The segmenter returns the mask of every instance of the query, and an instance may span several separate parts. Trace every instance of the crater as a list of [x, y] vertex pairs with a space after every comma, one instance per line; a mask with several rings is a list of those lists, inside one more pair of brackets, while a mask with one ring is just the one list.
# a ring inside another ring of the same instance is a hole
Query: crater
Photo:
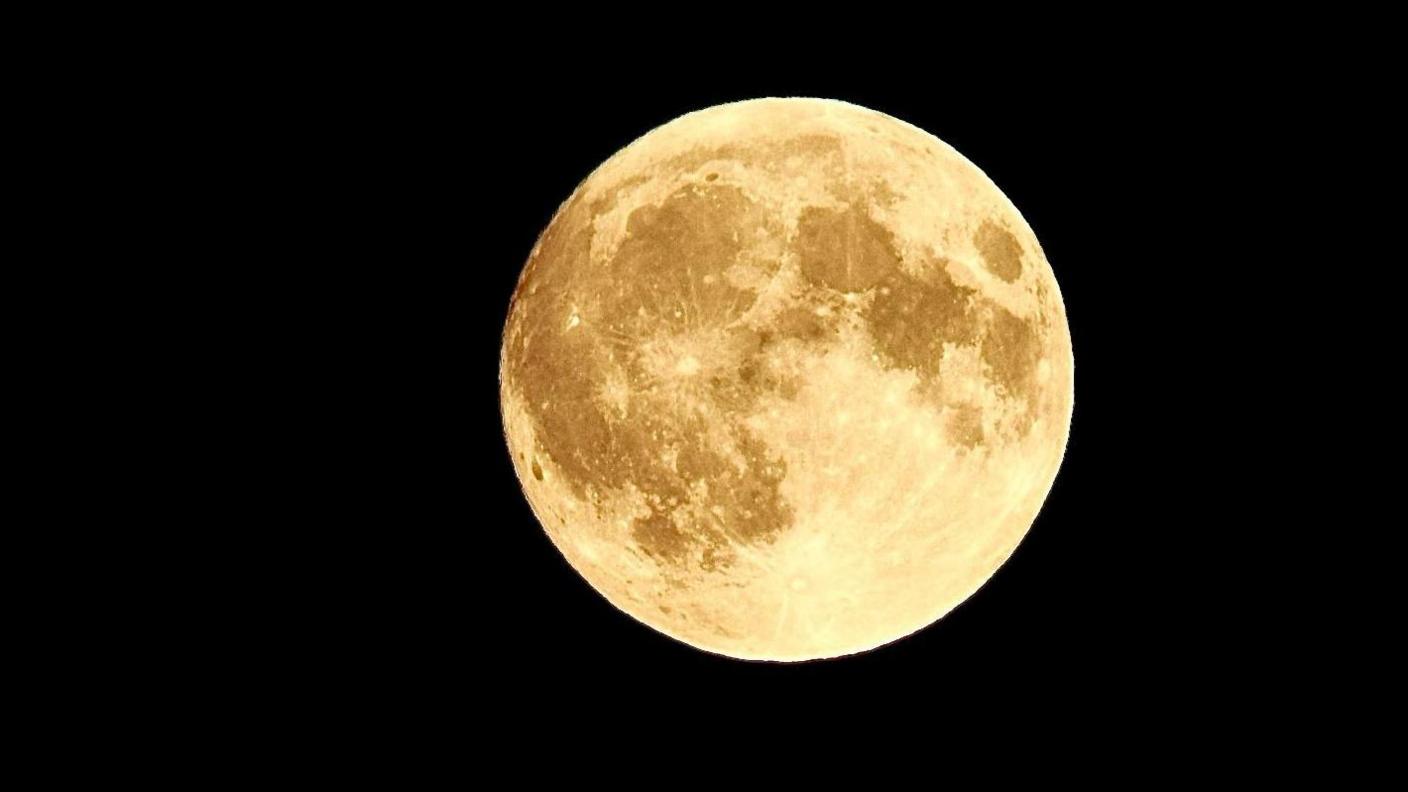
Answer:
[[1013, 235], [1003, 227], [989, 220], [985, 220], [980, 225], [974, 235], [973, 242], [990, 272], [1005, 281], [1010, 282], [1019, 277], [1022, 271], [1021, 246]]
[[[844, 145], [839, 137], [826, 134], [806, 134], [780, 140], [768, 138], [716, 145], [702, 145], [668, 157], [655, 170], [664, 173], [685, 173], [696, 172], [717, 161], [726, 161], [753, 168], [774, 169], [791, 158], [798, 158], [791, 163], [791, 167], [810, 168], [825, 163], [830, 166], [839, 161]], [[639, 175], [623, 178], [604, 191], [607, 197], [604, 210], [609, 210], [622, 192], [649, 181], [648, 177]], [[715, 181], [720, 174], [710, 169], [704, 179], [709, 182]]]

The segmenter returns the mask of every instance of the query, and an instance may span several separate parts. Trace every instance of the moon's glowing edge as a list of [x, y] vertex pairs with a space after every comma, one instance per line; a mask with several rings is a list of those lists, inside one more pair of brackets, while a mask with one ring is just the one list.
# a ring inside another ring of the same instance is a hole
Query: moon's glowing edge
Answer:
[[[786, 664], [835, 659], [864, 654], [908, 638], [932, 627], [968, 601], [994, 578], [1009, 561], [1041, 516], [1064, 463], [1069, 446], [1075, 407], [1075, 357], [1069, 314], [1059, 282], [1043, 249], [1043, 258], [1052, 275], [1049, 280], [1055, 304], [1060, 307], [1068, 339], [1069, 370], [1064, 413], [1061, 417], [1060, 445], [1053, 474], [1041, 493], [1036, 512], [1028, 525], [989, 571], [962, 594], [942, 603], [915, 628], [885, 639], [862, 642], [852, 648], [825, 654], [801, 654], [795, 656], [737, 651], [726, 652], [695, 643], [670, 628], [648, 621], [620, 604], [575, 568], [567, 554], [546, 529], [547, 522], [530, 497], [524, 497], [541, 530], [570, 569], [610, 605], [651, 630], [698, 651], [721, 657], [748, 662]], [[839, 100], [814, 97], [760, 97], [715, 105], [687, 113], [651, 128], [604, 159], [584, 177], [562, 202], [539, 234], [518, 277], [508, 302], [500, 343], [499, 382], [499, 410], [504, 439], [521, 493], [526, 494], [527, 486], [523, 471], [514, 459], [505, 406], [509, 322], [517, 296], [528, 273], [527, 266], [543, 237], [583, 189], [591, 183], [594, 176], [619, 156], [662, 127], [683, 123], [695, 116], [733, 106], [760, 102], [798, 100], [834, 105], [864, 112], [877, 113], [918, 133], [967, 164], [1036, 237], [1035, 231], [1020, 210], [985, 171], [952, 146], [928, 131], [881, 111]]]

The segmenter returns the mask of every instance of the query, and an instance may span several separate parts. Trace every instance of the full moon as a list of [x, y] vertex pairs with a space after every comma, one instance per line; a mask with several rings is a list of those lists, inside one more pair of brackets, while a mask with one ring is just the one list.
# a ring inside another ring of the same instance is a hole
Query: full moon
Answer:
[[1015, 550], [1048, 495], [1066, 448], [1073, 403], [1073, 354], [1063, 300], [1043, 250], [1017, 209], [979, 168], [932, 135], [888, 115], [842, 102], [816, 99], [761, 99], [717, 106], [680, 117], [639, 138], [598, 167], [560, 207], [528, 257], [509, 309], [500, 358], [500, 397], [507, 444], [528, 502], [554, 545], [598, 593], [643, 624], [699, 649], [743, 659], [801, 662], [870, 650], [931, 625], [975, 592]]

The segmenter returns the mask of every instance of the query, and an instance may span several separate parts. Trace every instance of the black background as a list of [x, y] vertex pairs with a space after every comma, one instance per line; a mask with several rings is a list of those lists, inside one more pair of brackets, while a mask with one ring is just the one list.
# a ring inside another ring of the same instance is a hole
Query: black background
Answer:
[[[100, 739], [131, 734], [179, 759], [185, 751], [134, 726], [156, 714], [189, 744], [229, 746], [220, 771], [301, 756], [317, 774], [387, 761], [400, 780], [437, 754], [455, 758], [454, 774], [473, 775], [499, 759], [519, 775], [559, 769], [598, 779], [692, 780], [694, 767], [742, 773], [759, 757], [828, 773], [875, 734], [885, 759], [919, 758], [926, 781], [961, 758], [935, 732], [956, 729], [1007, 754], [988, 773], [1051, 766], [1008, 747], [1028, 735], [1113, 767], [1128, 747], [1153, 744], [1166, 754], [1144, 772], [1196, 766], [1214, 734], [1237, 757], [1271, 725], [1315, 736], [1350, 719], [1296, 720], [1365, 675], [1349, 607], [1333, 601], [1332, 573], [1361, 574], [1395, 524], [1346, 516], [1378, 483], [1334, 490], [1319, 468], [1351, 465], [1362, 454], [1318, 454], [1318, 438], [1386, 436], [1394, 414], [1364, 397], [1392, 398], [1393, 357], [1371, 347], [1392, 333], [1362, 321], [1369, 291], [1340, 270], [1390, 270], [1395, 259], [1351, 171], [1397, 190], [1356, 110], [1392, 106], [1366, 78], [1389, 73], [1362, 17], [1338, 33], [1318, 14], [1299, 32], [1259, 13], [1245, 23], [1164, 10], [1143, 19], [1059, 10], [1053, 24], [973, 23], [885, 8], [815, 6], [819, 33], [768, 30], [718, 7], [576, 10], [614, 28], [615, 40], [538, 6], [529, 25], [498, 18], [499, 8], [455, 9], [468, 20], [398, 19], [381, 8], [186, 26], [168, 50], [99, 30], [118, 52], [74, 67], [101, 98], [41, 88], [58, 108], [79, 107], [53, 156], [19, 148], [59, 191], [112, 216], [106, 224], [75, 215], [53, 239], [92, 239], [95, 253], [52, 252], [42, 266], [111, 311], [80, 330], [114, 365], [74, 387], [71, 411], [122, 428], [120, 442], [49, 442], [55, 453], [116, 473], [113, 496], [74, 479], [50, 505], [95, 504], [94, 544], [47, 525], [68, 558], [87, 549], [105, 574], [75, 596], [107, 629], [45, 615], [56, 634], [82, 636], [67, 678], [39, 689], [53, 718], [82, 729], [92, 718], [54, 697], [93, 679], [127, 698]], [[1033, 227], [1061, 287], [1074, 342], [1076, 402], [1069, 448], [1049, 498], [1013, 557], [970, 599], [928, 629], [859, 656], [794, 665], [731, 661], [673, 642], [614, 609], [566, 564], [533, 518], [512, 469], [499, 418], [498, 348], [512, 289], [535, 239], [579, 181], [629, 141], [690, 110], [758, 96], [822, 96], [881, 110], [937, 135], [987, 172]], [[70, 581], [44, 575], [18, 606], [28, 613]], [[1276, 743], [1270, 765], [1298, 769], [1303, 753]], [[1332, 39], [1374, 58], [1345, 57], [1321, 47]], [[567, 764], [560, 754], [584, 745], [591, 763]], [[86, 370], [82, 360], [54, 354], [55, 368]], [[636, 772], [650, 758], [671, 764], [666, 774]], [[896, 748], [895, 730], [921, 744], [917, 753]], [[837, 751], [810, 739], [830, 732], [845, 744]], [[1367, 630], [1391, 637], [1394, 613]], [[1363, 701], [1388, 700], [1371, 679]]]
[[[63, 678], [38, 690], [50, 715], [82, 730], [93, 718], [57, 697], [95, 681], [127, 698], [100, 739], [131, 734], [179, 759], [182, 746], [134, 726], [155, 715], [190, 744], [229, 746], [221, 772], [266, 756], [307, 759], [318, 774], [389, 758], [398, 777], [421, 766], [383, 748], [470, 758], [450, 772], [482, 775], [481, 759], [508, 759], [519, 774], [562, 768], [614, 781], [651, 757], [674, 765], [651, 779], [689, 778], [694, 767], [744, 771], [759, 756], [826, 772], [841, 758], [796, 735], [860, 732], [903, 729], [922, 744], [927, 779], [954, 758], [933, 731], [954, 726], [1006, 750], [1014, 737], [1074, 738], [1103, 765], [1112, 751], [1173, 730], [1156, 773], [1207, 753], [1194, 739], [1213, 731], [1239, 756], [1267, 722], [1334, 697], [1367, 666], [1347, 639], [1355, 629], [1326, 579], [1380, 553], [1392, 521], [1345, 516], [1377, 482], [1334, 490], [1319, 471], [1364, 458], [1312, 448], [1324, 436], [1386, 436], [1394, 414], [1364, 397], [1392, 398], [1393, 357], [1371, 347], [1391, 332], [1363, 323], [1365, 288], [1339, 269], [1391, 270], [1394, 259], [1350, 171], [1397, 190], [1356, 111], [1393, 105], [1368, 77], [1390, 73], [1363, 17], [1341, 32], [1312, 14], [1301, 32], [1259, 13], [1245, 24], [1168, 11], [1140, 20], [1059, 10], [1059, 24], [981, 23], [862, 7], [813, 9], [830, 27], [810, 36], [794, 18], [779, 32], [698, 4], [680, 24], [661, 9], [576, 9], [615, 29], [616, 41], [540, 6], [527, 25], [475, 6], [454, 20], [396, 19], [382, 8], [186, 24], [181, 35], [143, 25], [168, 48], [97, 29], [115, 51], [75, 65], [77, 92], [42, 87], [40, 58], [29, 80], [80, 119], [54, 117], [56, 153], [16, 149], [58, 191], [110, 218], [66, 217], [53, 241], [92, 240], [95, 252], [51, 251], [40, 267], [103, 304], [82, 343], [111, 351], [111, 370], [49, 351], [56, 368], [83, 370], [66, 413], [38, 422], [55, 454], [95, 466], [116, 494], [70, 479], [47, 505], [94, 504], [97, 516], [44, 527], [70, 557], [93, 555], [96, 585], [82, 589], [47, 571], [22, 593], [21, 612], [70, 589], [105, 629], [44, 614], [56, 635], [81, 637]], [[860, 656], [794, 665], [735, 661], [690, 649], [635, 622], [600, 598], [558, 554], [531, 514], [509, 460], [499, 415], [498, 349], [511, 291], [536, 237], [581, 178], [631, 140], [690, 110], [758, 96], [822, 96], [881, 110], [937, 135], [987, 172], [1034, 228], [1063, 292], [1077, 361], [1070, 447], [1047, 502], [1012, 558], [970, 599], [930, 628]], [[90, 414], [122, 431], [120, 441], [63, 438], [61, 425]], [[588, 765], [563, 766], [562, 749], [609, 741]], [[44, 310], [37, 330], [70, 325], [70, 313]], [[990, 772], [1040, 764], [1012, 752]], [[1270, 765], [1300, 768], [1281, 743]], [[969, 727], [974, 712], [996, 716], [995, 729]], [[1391, 637], [1394, 613], [1368, 631]], [[1343, 57], [1328, 42], [1375, 56]], [[1347, 408], [1320, 397], [1347, 392]]]
[[[1212, 595], [1232, 532], [1247, 529], [1222, 473], [1244, 440], [1207, 454], [1209, 393], [1220, 393], [1216, 412], [1242, 409], [1218, 351], [1228, 346], [1228, 325], [1187, 319], [1224, 314], [1227, 291], [1178, 274], [1236, 236], [1240, 178], [1227, 179], [1227, 160], [1250, 144], [1226, 121], [1228, 104], [1176, 75], [1144, 75], [1137, 83], [1104, 67], [1028, 74], [1019, 85], [998, 74], [941, 87], [867, 76], [743, 77], [629, 83], [558, 80], [505, 84], [486, 78], [468, 88], [433, 76], [386, 86], [347, 122], [358, 125], [329, 164], [348, 211], [327, 230], [350, 242], [315, 293], [331, 314], [306, 363], [353, 373], [309, 415], [337, 414], [331, 445], [349, 474], [325, 493], [340, 518], [329, 521], [319, 562], [334, 577], [302, 624], [377, 669], [382, 692], [489, 701], [505, 691], [550, 713], [586, 699], [605, 707], [682, 697], [705, 707], [715, 696], [816, 694], [891, 702], [1045, 696], [1124, 707], [1132, 698], [1171, 701], [1209, 681], [1234, 681], [1246, 671], [1229, 647], [1240, 603]], [[818, 96], [845, 100], [896, 116], [936, 135], [983, 169], [1018, 207], [1042, 243], [1066, 301], [1076, 361], [1074, 418], [1068, 452], [1043, 510], [1011, 559], [974, 596], [933, 626], [882, 648], [852, 657], [802, 664], [746, 663], [704, 653], [656, 633], [611, 606], [571, 569], [536, 523], [518, 485], [503, 438], [498, 403], [499, 343], [511, 293], [535, 238], [581, 179], [628, 142], [681, 114], [723, 102], [763, 96]]]

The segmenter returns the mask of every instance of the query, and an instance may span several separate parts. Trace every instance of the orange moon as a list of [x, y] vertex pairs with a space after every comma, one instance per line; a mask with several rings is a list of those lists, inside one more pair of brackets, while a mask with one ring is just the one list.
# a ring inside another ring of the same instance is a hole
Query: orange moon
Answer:
[[641, 623], [699, 649], [738, 658], [787, 662], [827, 658], [873, 649], [931, 625], [975, 592], [1015, 550], [1048, 495], [1065, 451], [1073, 403], [1073, 356], [1064, 305], [1051, 267], [1031, 229], [1008, 199], [976, 166], [934, 136], [888, 115], [841, 102], [816, 99], [762, 99], [717, 106], [680, 117], [639, 138], [598, 167], [563, 203], [531, 252], [512, 299], [500, 354], [500, 394], [506, 440], [525, 494], [552, 543], [599, 594]]

